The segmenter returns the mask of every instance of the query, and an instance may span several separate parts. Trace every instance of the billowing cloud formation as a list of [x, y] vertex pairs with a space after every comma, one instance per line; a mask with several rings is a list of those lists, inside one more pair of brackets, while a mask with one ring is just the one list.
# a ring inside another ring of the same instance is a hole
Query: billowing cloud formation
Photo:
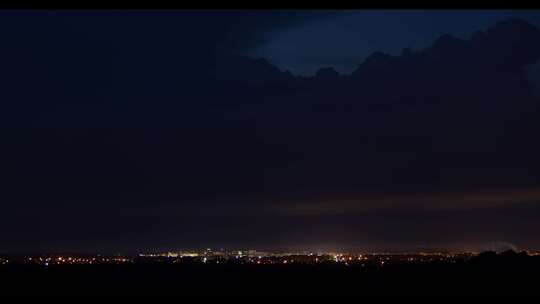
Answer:
[[[470, 228], [467, 243], [495, 237], [522, 244], [534, 245], [537, 192], [540, 147], [534, 139], [539, 130], [537, 93], [524, 70], [540, 56], [540, 31], [527, 23], [513, 18], [463, 40], [445, 34], [426, 48], [392, 56], [378, 51], [370, 56], [350, 75], [341, 75], [326, 67], [314, 77], [300, 77], [281, 71], [266, 60], [236, 55], [235, 51], [250, 48], [278, 27], [306, 21], [294, 14], [267, 18], [256, 14], [182, 12], [160, 15], [142, 13], [70, 15], [53, 13], [18, 16], [14, 13], [3, 18], [1, 52], [4, 109], [1, 113], [3, 203], [2, 223], [0, 239], [18, 249], [52, 246], [86, 248], [80, 236], [110, 249], [116, 245], [130, 249], [179, 243], [197, 245], [204, 241], [243, 245], [254, 244], [258, 234], [269, 235], [265, 245], [297, 243], [305, 235], [313, 235], [309, 242], [381, 242], [407, 244], [460, 241], [440, 238], [445, 232], [454, 231], [457, 238]], [[510, 221], [515, 229], [494, 228], [501, 221]], [[47, 231], [43, 237], [32, 234], [37, 231]]]

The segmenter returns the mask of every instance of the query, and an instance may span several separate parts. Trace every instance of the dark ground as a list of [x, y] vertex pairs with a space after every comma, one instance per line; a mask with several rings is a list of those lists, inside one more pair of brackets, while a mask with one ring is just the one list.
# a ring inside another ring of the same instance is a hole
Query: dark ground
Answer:
[[536, 295], [540, 273], [540, 257], [520, 257], [504, 258], [487, 256], [466, 262], [413, 265], [397, 265], [367, 268], [358, 266], [347, 266], [335, 264], [319, 265], [247, 265], [185, 264], [180, 265], [164, 264], [98, 265], [69, 265], [57, 266], [8, 265], [0, 267], [0, 282], [3, 294], [26, 295], [51, 295], [60, 294], [93, 295], [110, 294], [133, 295], [184, 295], [189, 291], [199, 294], [206, 292], [210, 295], [255, 293], [260, 295], [269, 294], [293, 293], [302, 295], [335, 294], [368, 295], [378, 296], [383, 295], [430, 295], [435, 296], [468, 295], [497, 296]]

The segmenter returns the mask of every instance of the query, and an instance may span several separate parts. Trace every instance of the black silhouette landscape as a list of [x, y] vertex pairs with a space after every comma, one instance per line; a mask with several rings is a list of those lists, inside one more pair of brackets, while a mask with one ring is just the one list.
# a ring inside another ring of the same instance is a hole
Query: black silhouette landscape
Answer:
[[186, 261], [175, 264], [160, 262], [139, 262], [123, 265], [108, 264], [94, 265], [59, 265], [46, 267], [34, 265], [16, 265], [0, 266], [2, 271], [1, 282], [6, 294], [23, 294], [29, 287], [35, 295], [81, 295], [89, 292], [94, 295], [112, 294], [116, 295], [177, 296], [195, 295], [209, 290], [218, 292], [222, 295], [252, 294], [257, 295], [267, 294], [278, 295], [288, 294], [303, 295], [355, 295], [383, 297], [406, 296], [451, 296], [478, 295], [487, 297], [498, 296], [515, 296], [534, 295], [536, 276], [540, 270], [539, 256], [530, 256], [525, 252], [517, 252], [509, 250], [498, 254], [492, 251], [482, 253], [469, 259], [450, 262], [433, 262], [380, 266], [356, 264], [347, 265], [327, 262], [314, 265], [304, 263], [272, 265], [240, 264], [233, 261], [218, 265]]

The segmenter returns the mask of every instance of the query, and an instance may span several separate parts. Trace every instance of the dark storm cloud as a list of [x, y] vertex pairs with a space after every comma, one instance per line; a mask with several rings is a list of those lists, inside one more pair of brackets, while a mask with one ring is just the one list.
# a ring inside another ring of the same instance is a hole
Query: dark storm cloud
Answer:
[[[199, 92], [220, 58], [228, 54], [241, 53], [263, 42], [275, 32], [288, 27], [330, 17], [329, 13], [283, 11], [274, 13], [245, 11], [214, 12], [210, 11], [194, 12], [189, 11], [152, 13], [138, 12], [38, 12], [4, 11], [0, 20], [2, 45], [0, 53], [4, 71], [0, 77], [4, 84], [7, 107], [26, 118], [22, 120], [15, 115], [5, 115], [2, 120], [3, 124], [26, 127], [30, 125], [49, 126], [67, 125], [72, 126], [104, 126], [141, 124], [139, 114], [148, 110], [146, 102], [151, 99], [163, 104], [191, 98]], [[162, 110], [143, 114], [162, 116]]]
[[[131, 250], [172, 246], [262, 245], [267, 246], [305, 242], [370, 244], [380, 242], [408, 247], [421, 242], [435, 243], [440, 235], [459, 227], [464, 215], [473, 236], [463, 241], [474, 242], [501, 234], [503, 240], [535, 245], [526, 227], [535, 227], [528, 218], [524, 223], [515, 222], [521, 212], [537, 213], [540, 146], [533, 140], [540, 129], [537, 95], [524, 70], [540, 56], [540, 31], [520, 19], [503, 22], [467, 40], [445, 35], [430, 43], [428, 47], [394, 56], [378, 52], [359, 62], [353, 74], [338, 75], [328, 68], [310, 79], [283, 72], [265, 60], [240, 56], [286, 29], [332, 17], [334, 13], [258, 12], [33, 12], [3, 12], [0, 31], [3, 43], [0, 47], [3, 110], [0, 114], [2, 148], [2, 238], [5, 247], [32, 250], [44, 248], [93, 250], [119, 247]], [[498, 212], [506, 207], [514, 214], [502, 217], [520, 228], [514, 231], [488, 230], [496, 226]], [[423, 233], [425, 227], [436, 227], [432, 233]], [[457, 235], [442, 242], [459, 242]], [[445, 223], [434, 224], [431, 215]], [[482, 228], [473, 229], [475, 219]]]
[[[123, 11], [102, 11], [98, 12], [80, 11], [62, 11], [58, 12], [30, 11], [2, 11], [2, 18], [3, 26], [2, 33], [21, 43], [30, 43], [49, 42], [49, 44], [62, 43], [57, 47], [67, 47], [80, 41], [97, 42], [89, 38], [99, 39], [112, 43], [116, 40], [123, 42], [130, 40], [138, 40], [140, 46], [144, 45], [144, 41], [166, 43], [187, 48], [204, 45], [210, 48], [224, 47], [228, 49], [239, 50], [256, 46], [262, 42], [273, 33], [295, 26], [329, 18], [339, 14], [327, 12], [285, 11], [274, 12], [260, 11], [192, 11], [163, 11], [156, 14], [138, 11], [127, 12]], [[64, 41], [70, 39], [74, 41]]]

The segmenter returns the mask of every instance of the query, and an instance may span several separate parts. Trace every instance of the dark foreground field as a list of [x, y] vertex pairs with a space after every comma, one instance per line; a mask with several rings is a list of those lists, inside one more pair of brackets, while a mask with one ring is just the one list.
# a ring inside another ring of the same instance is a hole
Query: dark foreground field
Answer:
[[269, 294], [290, 293], [315, 295], [321, 294], [386, 295], [453, 295], [474, 294], [486, 296], [511, 295], [537, 295], [540, 278], [540, 264], [535, 257], [524, 260], [506, 261], [498, 260], [440, 264], [400, 265], [370, 268], [332, 264], [324, 265], [237, 265], [187, 264], [182, 265], [162, 264], [98, 265], [65, 265], [57, 266], [7, 265], [0, 268], [0, 282], [3, 294], [29, 295], [68, 294], [89, 295], [93, 294], [154, 295], [183, 295], [190, 292], [213, 295], [247, 293]]

